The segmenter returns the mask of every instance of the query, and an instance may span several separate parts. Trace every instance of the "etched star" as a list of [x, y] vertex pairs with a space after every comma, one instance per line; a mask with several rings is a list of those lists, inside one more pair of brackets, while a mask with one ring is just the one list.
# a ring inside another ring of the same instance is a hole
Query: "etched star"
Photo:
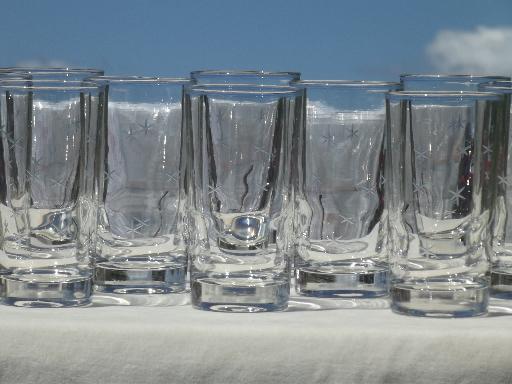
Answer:
[[330, 147], [335, 145], [335, 136], [331, 131], [331, 129], [329, 129], [326, 133], [321, 136], [321, 141], [325, 144], [326, 144], [329, 149]]
[[460, 114], [459, 113], [457, 120], [453, 120], [448, 124], [448, 128], [452, 130], [454, 130], [461, 129], [465, 127], [466, 123], [462, 118]]
[[355, 127], [354, 129], [354, 125], [352, 124], [348, 134], [347, 138], [354, 140], [354, 139], [359, 137], [358, 132], [358, 131]]
[[9, 145], [9, 150], [15, 149], [16, 147], [21, 148], [21, 143], [24, 141], [20, 138], [18, 138], [16, 139], [12, 137], [8, 137], [8, 140], [7, 138]]
[[428, 153], [430, 152], [426, 151], [422, 151], [414, 150], [414, 152], [419, 159], [423, 159], [428, 160], [429, 158]]
[[490, 146], [482, 145], [483, 150], [483, 154], [485, 155], [489, 155], [492, 154], [492, 148], [488, 147]]
[[504, 185], [508, 187], [510, 186], [510, 184], [506, 177], [502, 176], [498, 176], [498, 182], [500, 185]]
[[177, 172], [170, 174], [172, 173], [166, 173], [165, 175], [167, 178], [167, 182], [178, 183], [179, 181], [180, 172], [178, 170]]
[[65, 186], [65, 182], [64, 181], [49, 177], [48, 179], [50, 182], [52, 186], [63, 187]]
[[450, 200], [456, 201], [457, 206], [458, 205], [460, 204], [460, 200], [466, 200], [466, 199], [461, 193], [464, 191], [465, 187], [461, 187], [463, 188], [457, 189], [457, 191], [449, 191], [449, 192], [451, 196]]
[[431, 247], [428, 247], [420, 246], [419, 250], [420, 250], [421, 255], [427, 257], [427, 258], [431, 258], [436, 256], [435, 253], [431, 252]]
[[354, 220], [352, 218], [341, 215], [343, 214], [338, 214], [338, 216], [340, 219], [340, 224], [345, 224], [350, 225], [348, 224], [354, 225]]
[[137, 123], [138, 126], [143, 130], [145, 135], [147, 135], [150, 129], [152, 128], [154, 124], [150, 124], [148, 123], [148, 119], [145, 119], [143, 124]]
[[113, 179], [116, 175], [117, 172], [115, 170], [111, 170], [111, 171], [106, 170], [105, 169], [104, 174], [105, 181], [109, 181]]
[[262, 153], [264, 156], [268, 157], [270, 156], [270, 152], [267, 151], [263, 148], [259, 146], [255, 146], [255, 152], [258, 153]]

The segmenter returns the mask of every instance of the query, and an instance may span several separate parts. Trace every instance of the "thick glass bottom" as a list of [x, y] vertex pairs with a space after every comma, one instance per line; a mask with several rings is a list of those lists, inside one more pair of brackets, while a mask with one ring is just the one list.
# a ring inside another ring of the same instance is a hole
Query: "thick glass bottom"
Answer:
[[379, 266], [364, 264], [347, 264], [343, 265], [339, 265], [321, 268], [311, 267], [302, 267], [297, 269], [296, 274], [296, 291], [302, 295], [319, 297], [342, 298], [368, 298], [384, 296], [388, 294], [388, 281], [389, 271], [386, 266]]
[[257, 312], [278, 311], [285, 310], [288, 305], [290, 286], [289, 281], [283, 281], [243, 278], [201, 278], [195, 280], [191, 283], [192, 305], [198, 309], [225, 312]]
[[1, 276], [2, 284], [2, 302], [5, 304], [26, 307], [61, 307], [82, 306], [90, 303], [90, 299], [92, 288], [92, 277], [90, 273], [73, 268], [41, 268], [37, 269], [17, 270], [11, 274]]
[[512, 265], [511, 267], [500, 269], [494, 269], [491, 273], [491, 296], [503, 299], [512, 299]]
[[147, 257], [133, 257], [127, 258], [122, 261], [113, 261], [97, 263], [94, 269], [94, 289], [99, 292], [119, 294], [163, 294], [181, 292], [185, 290], [185, 286], [187, 270], [186, 265], [174, 262], [168, 262], [156, 260], [149, 262]]
[[391, 286], [391, 308], [394, 312], [407, 315], [417, 316], [440, 317], [469, 317], [487, 314], [489, 298], [489, 291], [487, 283], [480, 283], [462, 279], [449, 281], [439, 279], [435, 280], [401, 283], [396, 283]]

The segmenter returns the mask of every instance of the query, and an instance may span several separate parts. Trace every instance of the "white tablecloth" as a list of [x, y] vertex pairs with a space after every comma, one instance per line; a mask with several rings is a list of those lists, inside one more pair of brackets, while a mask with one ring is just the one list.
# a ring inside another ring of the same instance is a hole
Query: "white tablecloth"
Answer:
[[[66, 309], [31, 309], [0, 306], [0, 384], [73, 383], [223, 383], [323, 383], [512, 383], [512, 302], [493, 300], [490, 316], [470, 319], [440, 319], [407, 317], [391, 313], [385, 300], [361, 301], [293, 298], [289, 311], [282, 313], [233, 314], [204, 312], [185, 306], [166, 306], [166, 297], [127, 297], [113, 305], [104, 305], [115, 301], [107, 297], [96, 297], [93, 307]], [[139, 306], [120, 305], [136, 302]]]

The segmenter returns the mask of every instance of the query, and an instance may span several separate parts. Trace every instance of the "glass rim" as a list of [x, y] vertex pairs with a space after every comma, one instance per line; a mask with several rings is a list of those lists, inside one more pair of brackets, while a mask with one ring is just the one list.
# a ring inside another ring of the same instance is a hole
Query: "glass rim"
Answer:
[[129, 76], [115, 75], [107, 75], [103, 76], [92, 76], [85, 79], [87, 81], [95, 82], [118, 83], [145, 84], [155, 84], [159, 83], [178, 84], [186, 84], [190, 83], [190, 79], [182, 77], [159, 77], [128, 75]]
[[44, 79], [17, 79], [13, 78], [5, 79], [0, 78], [0, 89], [9, 90], [26, 90], [31, 91], [44, 90], [67, 91], [97, 90], [101, 88], [101, 85], [89, 81], [75, 80], [66, 80]]
[[509, 76], [501, 75], [491, 75], [469, 74], [425, 74], [409, 73], [400, 74], [400, 81], [406, 80], [408, 79], [418, 81], [443, 81], [447, 80], [462, 81], [460, 80], [475, 81], [473, 80], [482, 81], [486, 80], [490, 81], [497, 80], [502, 80], [507, 81], [511, 79]]
[[387, 99], [405, 100], [424, 99], [440, 99], [463, 100], [501, 100], [503, 96], [498, 93], [494, 92], [468, 91], [391, 91], [386, 94]]
[[310, 80], [304, 79], [306, 80], [299, 80], [291, 82], [291, 85], [294, 86], [308, 88], [306, 87], [323, 88], [333, 87], [336, 88], [354, 88], [358, 87], [363, 88], [381, 88], [385, 89], [397, 87], [396, 88], [401, 87], [399, 82], [384, 81], [364, 80]]
[[33, 66], [19, 67], [13, 66], [15, 67], [0, 67], [0, 73], [4, 73], [17, 72], [42, 74], [59, 73], [99, 73], [103, 74], [104, 72], [103, 70], [95, 68], [84, 68], [62, 67], [43, 67]]
[[506, 80], [508, 81], [500, 81], [485, 83], [480, 84], [478, 87], [484, 91], [487, 91], [497, 93], [503, 93], [508, 94], [512, 93], [512, 81]]
[[301, 94], [301, 90], [300, 88], [288, 85], [246, 84], [192, 84], [187, 87], [187, 93], [204, 94], [247, 95], [286, 95]]
[[195, 80], [199, 75], [222, 76], [252, 76], [265, 78], [266, 77], [274, 77], [287, 76], [300, 78], [301, 73], [297, 71], [275, 71], [253, 70], [236, 70], [222, 69], [218, 70], [207, 69], [203, 70], [195, 70], [190, 72], [190, 77]]

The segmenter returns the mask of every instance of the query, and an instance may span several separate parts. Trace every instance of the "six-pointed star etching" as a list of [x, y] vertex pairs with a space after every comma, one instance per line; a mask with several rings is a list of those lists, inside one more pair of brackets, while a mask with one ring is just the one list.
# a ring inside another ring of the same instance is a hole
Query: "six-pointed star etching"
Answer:
[[466, 200], [466, 196], [465, 198], [462, 194], [463, 190], [464, 192], [465, 187], [461, 187], [463, 188], [458, 189], [455, 191], [449, 191], [450, 196], [451, 194], [450, 200], [456, 201], [457, 206], [458, 205], [460, 204], [460, 200]]
[[428, 160], [429, 158], [429, 151], [427, 150], [423, 151], [419, 151], [415, 149], [414, 152], [418, 158], [419, 159], [423, 159]]

